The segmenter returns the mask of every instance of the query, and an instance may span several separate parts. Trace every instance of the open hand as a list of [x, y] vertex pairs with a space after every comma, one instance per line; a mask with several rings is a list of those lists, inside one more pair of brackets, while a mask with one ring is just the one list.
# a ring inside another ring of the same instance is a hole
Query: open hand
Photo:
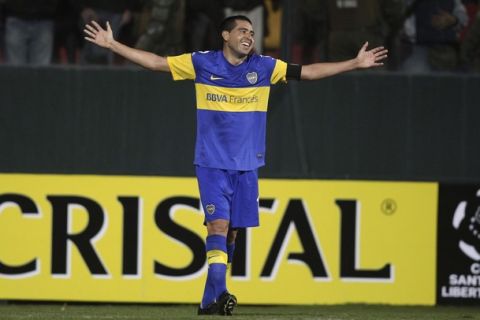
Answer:
[[386, 59], [387, 57], [388, 50], [381, 46], [367, 51], [368, 43], [369, 42], [365, 42], [365, 43], [362, 47], [358, 53], [357, 57], [356, 57], [359, 68], [366, 68], [382, 66], [383, 64], [382, 60]]
[[101, 27], [96, 21], [91, 21], [90, 23], [85, 25], [84, 33], [86, 34], [85, 39], [86, 40], [108, 49], [114, 40], [112, 30], [108, 21], [106, 24], [106, 30]]

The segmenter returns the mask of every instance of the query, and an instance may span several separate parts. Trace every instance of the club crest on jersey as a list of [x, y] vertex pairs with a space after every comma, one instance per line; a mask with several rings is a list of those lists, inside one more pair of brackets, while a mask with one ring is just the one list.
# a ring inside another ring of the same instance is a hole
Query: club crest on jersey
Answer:
[[257, 83], [258, 80], [258, 76], [256, 72], [249, 72], [251, 73], [247, 73], [246, 77], [249, 83], [253, 85], [253, 84]]
[[211, 204], [207, 204], [205, 208], [206, 208], [208, 214], [212, 215], [215, 211], [215, 205]]

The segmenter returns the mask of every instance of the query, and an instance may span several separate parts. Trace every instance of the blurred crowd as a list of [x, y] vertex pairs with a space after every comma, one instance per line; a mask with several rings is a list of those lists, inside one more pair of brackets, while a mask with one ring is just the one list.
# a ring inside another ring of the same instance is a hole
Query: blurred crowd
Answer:
[[[0, 63], [16, 65], [78, 64], [123, 65], [128, 64], [117, 56], [84, 40], [82, 32], [85, 23], [94, 20], [103, 25], [109, 20], [116, 39], [128, 45], [163, 55], [171, 55], [200, 50], [219, 49], [222, 45], [217, 28], [224, 16], [239, 14], [247, 15], [254, 24], [257, 52], [304, 64], [322, 61], [338, 61], [354, 57], [364, 41], [369, 40], [370, 46], [385, 45], [390, 51], [387, 69], [409, 72], [428, 72], [441, 71], [464, 72], [480, 72], [480, 11], [479, 0], [0, 0]], [[290, 48], [288, 57], [281, 56], [285, 45]], [[286, 32], [290, 33], [291, 37], [282, 37]]]

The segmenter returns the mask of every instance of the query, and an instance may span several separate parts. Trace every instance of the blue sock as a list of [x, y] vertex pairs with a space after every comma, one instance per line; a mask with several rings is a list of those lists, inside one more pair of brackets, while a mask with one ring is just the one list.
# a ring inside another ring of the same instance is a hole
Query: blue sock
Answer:
[[206, 247], [207, 259], [209, 266], [208, 273], [201, 305], [202, 308], [205, 308], [216, 300], [222, 293], [226, 291], [226, 273], [227, 259], [226, 237], [221, 235], [209, 235], [206, 240]]

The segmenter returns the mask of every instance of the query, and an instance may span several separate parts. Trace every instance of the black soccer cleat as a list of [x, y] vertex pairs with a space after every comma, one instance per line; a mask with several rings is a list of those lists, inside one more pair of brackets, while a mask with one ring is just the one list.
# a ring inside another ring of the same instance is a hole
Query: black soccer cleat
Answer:
[[205, 308], [203, 310], [200, 306], [199, 308], [198, 306], [197, 315], [215, 315], [219, 314], [219, 308], [217, 303], [215, 302], [214, 302], [210, 304]]
[[217, 301], [218, 313], [220, 315], [224, 315], [229, 316], [233, 315], [233, 311], [235, 307], [237, 304], [237, 300], [235, 296], [231, 294], [227, 291], [225, 291], [219, 298]]
[[237, 304], [237, 300], [235, 296], [231, 294], [226, 290], [217, 300], [217, 302], [213, 302], [203, 309], [200, 306], [197, 311], [197, 315], [220, 315], [229, 316], [233, 315], [233, 309]]

